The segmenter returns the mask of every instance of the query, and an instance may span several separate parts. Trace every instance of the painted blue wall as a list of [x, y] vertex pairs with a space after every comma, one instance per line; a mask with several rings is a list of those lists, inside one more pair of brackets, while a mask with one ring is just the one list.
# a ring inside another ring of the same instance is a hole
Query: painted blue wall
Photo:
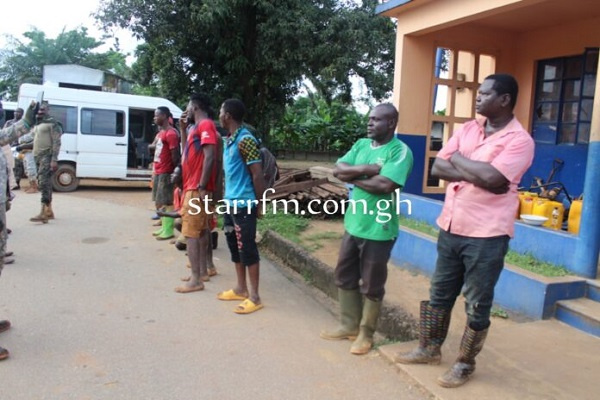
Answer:
[[[572, 277], [550, 278], [541, 277], [516, 268], [505, 267], [502, 272], [495, 288], [494, 302], [507, 310], [514, 311], [535, 319], [546, 319], [552, 317], [556, 300], [578, 298], [585, 295], [586, 287], [586, 279]], [[433, 275], [437, 258], [436, 239], [405, 228], [401, 228], [390, 258], [394, 264], [404, 269], [411, 270], [429, 277]]]
[[411, 150], [413, 154], [414, 161], [412, 173], [409, 177], [403, 190], [403, 192], [427, 197], [439, 200], [444, 200], [444, 194], [423, 194], [423, 180], [425, 164], [426, 144], [427, 136], [401, 134], [397, 132], [396, 137], [404, 142]]
[[553, 181], [558, 181], [564, 184], [568, 192], [571, 196], [576, 197], [582, 194], [583, 190], [587, 160], [588, 149], [588, 145], [553, 145], [536, 143], [534, 159], [532, 165], [523, 177], [521, 182], [521, 186], [528, 187], [532, 184], [534, 177], [539, 177], [546, 181], [552, 168], [554, 159], [559, 159], [565, 163], [559, 171], [555, 174]]
[[[586, 276], [581, 269], [574, 256], [580, 237], [561, 231], [557, 231], [545, 228], [532, 226], [516, 221], [515, 226], [515, 236], [510, 242], [510, 249], [520, 253], [529, 253], [540, 260], [563, 266], [573, 273]], [[402, 215], [412, 219], [426, 222], [431, 225], [437, 226], [435, 222], [441, 211], [443, 203], [440, 201], [410, 194], [404, 193], [401, 196], [400, 210]], [[414, 256], [411, 260], [417, 260], [423, 249], [416, 249]], [[407, 202], [410, 202], [410, 216], [409, 207]]]
[[414, 162], [412, 172], [408, 178], [405, 186], [403, 189], [404, 192], [422, 195], [422, 182], [424, 171], [426, 148], [426, 136], [399, 134], [397, 132], [396, 137], [406, 144], [412, 151]]

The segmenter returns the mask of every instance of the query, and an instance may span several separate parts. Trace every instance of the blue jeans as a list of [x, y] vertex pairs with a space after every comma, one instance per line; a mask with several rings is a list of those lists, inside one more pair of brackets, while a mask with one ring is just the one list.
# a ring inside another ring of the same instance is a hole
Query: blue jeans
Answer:
[[435, 271], [431, 281], [430, 296], [430, 306], [439, 308], [452, 309], [459, 294], [464, 284], [465, 308], [468, 317], [467, 323], [471, 328], [477, 331], [485, 329], [490, 326], [490, 311], [493, 303], [494, 289], [504, 265], [504, 258], [508, 250], [508, 244], [510, 239], [508, 235], [488, 238], [474, 238], [457, 235], [441, 230], [437, 245], [438, 256]]

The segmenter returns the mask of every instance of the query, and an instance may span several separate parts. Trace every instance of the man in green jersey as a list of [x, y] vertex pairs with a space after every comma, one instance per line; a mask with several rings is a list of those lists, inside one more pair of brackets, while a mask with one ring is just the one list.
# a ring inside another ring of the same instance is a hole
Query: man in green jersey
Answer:
[[412, 153], [406, 144], [395, 138], [395, 130], [398, 120], [398, 112], [394, 106], [386, 103], [377, 106], [370, 112], [368, 126], [368, 138], [360, 139], [354, 144], [350, 151], [338, 160], [333, 175], [343, 181], [354, 185], [351, 198], [346, 206], [344, 222], [345, 230], [334, 275], [341, 309], [341, 319], [339, 327], [331, 331], [322, 331], [320, 336], [325, 339], [333, 340], [354, 339], [350, 352], [359, 355], [368, 353], [372, 346], [376, 325], [385, 291], [385, 285], [387, 278], [387, 263], [398, 233], [398, 195], [412, 169], [413, 163]]

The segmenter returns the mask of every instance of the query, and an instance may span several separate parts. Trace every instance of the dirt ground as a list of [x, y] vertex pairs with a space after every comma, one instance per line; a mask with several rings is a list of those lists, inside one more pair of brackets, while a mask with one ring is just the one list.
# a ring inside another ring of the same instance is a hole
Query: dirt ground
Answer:
[[[148, 185], [148, 182], [131, 182], [119, 181], [99, 180], [85, 179], [81, 181], [79, 188], [73, 192], [69, 193], [69, 196], [84, 198], [96, 199], [122, 205], [135, 206], [143, 207], [153, 211], [151, 196], [151, 190]], [[28, 184], [25, 184], [23, 187], [26, 188]]]
[[[415, 316], [419, 316], [419, 305], [421, 301], [429, 298], [429, 278], [395, 264], [391, 260], [388, 264], [388, 275], [385, 299], [391, 303], [401, 305], [406, 311], [411, 313]], [[335, 220], [311, 220], [309, 226], [300, 236], [304, 247], [314, 256], [330, 267], [335, 268], [344, 231], [342, 218]], [[525, 318], [511, 313], [509, 319], [494, 317], [494, 323], [503, 326], [517, 322], [525, 322]], [[462, 322], [466, 318], [463, 309], [464, 299], [460, 296], [453, 318]]]

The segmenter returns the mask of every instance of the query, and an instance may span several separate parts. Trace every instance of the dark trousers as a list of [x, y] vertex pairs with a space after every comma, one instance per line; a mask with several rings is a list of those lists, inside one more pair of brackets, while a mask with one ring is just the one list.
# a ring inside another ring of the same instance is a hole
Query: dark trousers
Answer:
[[431, 281], [430, 296], [430, 306], [449, 309], [454, 306], [456, 299], [464, 285], [465, 309], [468, 319], [468, 325], [475, 330], [483, 330], [490, 326], [490, 313], [494, 296], [494, 289], [504, 265], [504, 258], [508, 250], [509, 236], [502, 236], [487, 238], [474, 238], [457, 235], [441, 230], [437, 245], [438, 256], [435, 271]]
[[257, 215], [257, 211], [255, 207], [249, 214], [245, 208], [235, 214], [224, 214], [224, 231], [231, 257], [232, 263], [240, 263], [244, 266], [249, 266], [259, 262], [260, 258], [256, 241]]
[[395, 240], [383, 241], [378, 241], [363, 239], [353, 236], [346, 232], [342, 240], [337, 265], [335, 269], [334, 276], [336, 286], [345, 290], [353, 290], [359, 288], [361, 293], [370, 299], [376, 301], [381, 301], [385, 294], [385, 284], [387, 280], [387, 265]]

